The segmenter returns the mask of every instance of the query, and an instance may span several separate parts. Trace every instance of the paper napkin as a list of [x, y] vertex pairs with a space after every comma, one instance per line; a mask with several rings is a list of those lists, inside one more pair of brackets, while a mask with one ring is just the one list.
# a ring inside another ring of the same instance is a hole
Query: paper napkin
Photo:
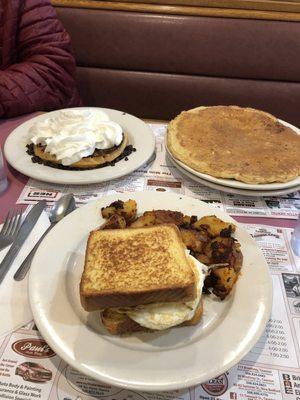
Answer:
[[[22, 262], [48, 227], [50, 224], [49, 219], [46, 212], [44, 210], [32, 231], [24, 243], [21, 249], [16, 257], [0, 287], [0, 337], [24, 325], [32, 320], [33, 318], [29, 302], [28, 293], [28, 280], [29, 272], [22, 281], [15, 281], [13, 277]], [[0, 263], [10, 248], [8, 247], [0, 252]]]

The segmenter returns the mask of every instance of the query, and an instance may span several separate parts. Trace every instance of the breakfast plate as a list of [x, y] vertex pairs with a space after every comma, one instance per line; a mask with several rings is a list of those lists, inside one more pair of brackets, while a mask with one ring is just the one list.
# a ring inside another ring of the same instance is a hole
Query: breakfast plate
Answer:
[[[299, 188], [300, 182], [300, 176], [290, 181], [286, 182], [279, 182], [264, 184], [249, 184], [233, 179], [227, 179], [214, 177], [214, 176], [198, 172], [173, 156], [166, 144], [166, 150], [169, 156], [183, 169], [201, 179], [212, 183], [237, 189], [245, 190], [258, 191], [271, 191], [287, 189], [298, 186]], [[278, 119], [279, 122], [288, 127], [292, 129], [298, 134], [300, 134], [300, 129], [282, 120]]]
[[[79, 291], [79, 284], [83, 268], [84, 256], [88, 234], [102, 224], [104, 220], [100, 216], [100, 209], [114, 201], [132, 199], [137, 202], [139, 214], [152, 209], [170, 209], [199, 217], [214, 214], [225, 221], [234, 221], [229, 215], [199, 200], [174, 193], [136, 192], [108, 196], [79, 208], [60, 221], [47, 236], [38, 249], [32, 264], [29, 279], [29, 296], [34, 319], [40, 332], [53, 350], [69, 364], [81, 372], [107, 384], [136, 390], [155, 391], [171, 390], [193, 386], [223, 373], [233, 366], [247, 354], [261, 336], [269, 317], [272, 303], [272, 284], [267, 264], [260, 250], [253, 239], [241, 226], [237, 225], [235, 236], [240, 243], [244, 259], [242, 273], [232, 293], [222, 302], [214, 296], [204, 296], [204, 314], [200, 323], [196, 326], [180, 327], [162, 332], [136, 333], [130, 336], [111, 336], [101, 324], [99, 312], [86, 313], [80, 304]], [[66, 238], [62, 244], [61, 237]]]
[[44, 165], [32, 162], [31, 156], [26, 153], [26, 145], [28, 142], [28, 131], [35, 123], [40, 122], [47, 118], [57, 116], [61, 110], [54, 111], [37, 116], [27, 121], [13, 130], [7, 139], [4, 148], [5, 156], [10, 165], [23, 174], [35, 179], [51, 183], [66, 184], [90, 184], [104, 182], [110, 180], [116, 179], [131, 173], [149, 161], [155, 150], [155, 139], [151, 129], [148, 125], [138, 118], [127, 113], [115, 110], [102, 108], [87, 107], [79, 109], [84, 110], [100, 110], [105, 112], [111, 120], [119, 124], [127, 134], [129, 138], [129, 143], [137, 150], [128, 156], [128, 160], [122, 159], [113, 166], [108, 166], [101, 168], [86, 170], [69, 170], [59, 169]]
[[300, 188], [300, 183], [297, 185], [289, 188], [273, 190], [256, 190], [240, 189], [228, 186], [224, 186], [207, 180], [199, 177], [194, 174], [190, 173], [187, 169], [183, 168], [175, 158], [173, 158], [171, 154], [167, 152], [167, 156], [166, 157], [169, 162], [182, 174], [187, 177], [203, 185], [211, 188], [217, 190], [224, 192], [238, 195], [255, 197], [260, 196], [268, 197], [273, 196], [281, 196], [292, 193], [297, 192]]

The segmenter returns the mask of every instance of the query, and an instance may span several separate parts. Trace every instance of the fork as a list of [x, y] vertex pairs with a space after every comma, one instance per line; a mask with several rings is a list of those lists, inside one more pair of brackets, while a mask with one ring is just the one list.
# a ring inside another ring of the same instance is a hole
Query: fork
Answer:
[[21, 224], [23, 212], [20, 210], [15, 210], [11, 209], [8, 213], [5, 220], [2, 228], [0, 234], [0, 251], [2, 250], [11, 244], [12, 244], [17, 234]]

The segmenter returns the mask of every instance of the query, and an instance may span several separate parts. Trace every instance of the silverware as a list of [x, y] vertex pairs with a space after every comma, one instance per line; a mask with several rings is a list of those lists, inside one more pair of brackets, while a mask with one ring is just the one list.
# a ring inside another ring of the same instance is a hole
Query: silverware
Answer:
[[8, 213], [5, 220], [0, 233], [0, 251], [2, 250], [11, 244], [12, 244], [16, 236], [21, 225], [21, 222], [23, 213], [21, 209], [17, 210], [11, 209]]
[[23, 280], [30, 268], [31, 263], [37, 249], [44, 238], [47, 234], [55, 225], [59, 221], [76, 208], [75, 201], [73, 194], [69, 194], [64, 196], [63, 196], [56, 202], [54, 204], [50, 212], [50, 216], [49, 216], [51, 224], [41, 237], [34, 247], [22, 263], [14, 275], [14, 279], [17, 281]]
[[43, 200], [38, 202], [29, 212], [25, 218], [11, 247], [6, 255], [0, 265], [0, 283], [2, 282], [6, 275], [12, 263], [19, 252], [23, 244], [32, 230], [39, 218], [47, 203]]

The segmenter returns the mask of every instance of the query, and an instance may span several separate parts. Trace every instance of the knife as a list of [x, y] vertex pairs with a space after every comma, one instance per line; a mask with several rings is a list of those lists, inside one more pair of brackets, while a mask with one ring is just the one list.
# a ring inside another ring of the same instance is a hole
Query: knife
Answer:
[[37, 203], [29, 212], [26, 217], [19, 230], [17, 236], [8, 252], [4, 258], [0, 265], [0, 284], [1, 284], [7, 273], [12, 263], [19, 252], [23, 244], [29, 235], [39, 218], [42, 212], [46, 206], [46, 201], [42, 200]]
[[74, 197], [71, 193], [62, 197], [57, 203], [58, 204], [61, 200], [65, 199], [64, 202], [68, 201], [68, 205], [66, 210], [61, 214], [56, 216], [55, 220], [52, 220], [50, 213], [50, 220], [51, 224], [38, 241], [22, 263], [14, 275], [14, 279], [17, 281], [20, 281], [24, 279], [29, 269], [30, 269], [31, 263], [38, 247], [48, 233], [62, 218], [70, 213], [76, 209], [76, 206]]

